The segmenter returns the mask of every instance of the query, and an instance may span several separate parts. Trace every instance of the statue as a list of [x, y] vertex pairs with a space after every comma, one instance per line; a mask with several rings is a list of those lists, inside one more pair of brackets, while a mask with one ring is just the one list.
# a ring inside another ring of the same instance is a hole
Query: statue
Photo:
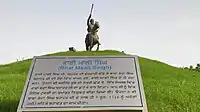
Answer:
[[99, 49], [100, 44], [101, 45], [99, 41], [99, 35], [98, 37], [97, 33], [100, 27], [99, 22], [97, 21], [94, 22], [94, 19], [91, 19], [92, 14], [93, 4], [92, 5], [92, 6], [90, 14], [87, 20], [87, 30], [88, 32], [86, 36], [85, 41], [86, 51], [91, 51], [95, 44], [96, 45], [97, 43], [97, 47], [96, 51], [100, 50]]

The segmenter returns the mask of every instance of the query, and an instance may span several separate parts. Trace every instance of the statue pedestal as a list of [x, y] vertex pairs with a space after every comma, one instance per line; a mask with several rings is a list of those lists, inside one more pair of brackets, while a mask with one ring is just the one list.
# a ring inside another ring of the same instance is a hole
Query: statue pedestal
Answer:
[[76, 52], [76, 49], [73, 47], [69, 47], [69, 51]]

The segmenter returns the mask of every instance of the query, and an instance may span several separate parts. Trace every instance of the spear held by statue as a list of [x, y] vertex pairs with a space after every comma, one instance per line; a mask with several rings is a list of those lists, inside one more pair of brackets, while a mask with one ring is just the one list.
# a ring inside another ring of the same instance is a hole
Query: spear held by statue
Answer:
[[90, 11], [90, 15], [92, 15], [93, 8], [94, 4], [93, 3]]

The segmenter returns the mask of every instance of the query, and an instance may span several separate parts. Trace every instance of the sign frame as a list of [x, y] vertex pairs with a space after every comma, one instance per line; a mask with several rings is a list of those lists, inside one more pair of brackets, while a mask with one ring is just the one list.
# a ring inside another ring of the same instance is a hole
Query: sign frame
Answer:
[[[34, 56], [31, 63], [26, 80], [20, 100], [18, 105], [17, 112], [23, 112], [30, 111], [28, 112], [37, 111], [56, 111], [80, 111], [97, 110], [102, 110], [100, 111], [107, 110], [131, 110], [135, 111], [148, 112], [147, 106], [144, 89], [142, 79], [139, 62], [138, 56], [136, 55], [122, 55], [124, 56], [118, 55], [112, 55], [110, 56]], [[138, 79], [138, 86], [140, 90], [140, 92], [142, 103], [142, 107], [124, 107], [126, 108], [120, 107], [104, 107], [98, 108], [100, 107], [84, 108], [70, 108], [70, 110], [66, 110], [66, 108], [47, 108], [44, 110], [39, 109], [41, 108], [28, 109], [22, 108], [23, 101], [25, 97], [26, 91], [29, 85], [28, 86], [32, 73], [32, 72], [34, 69], [34, 64], [36, 63], [36, 59], [50, 59], [52, 58], [66, 59], [75, 58], [109, 58], [133, 58], [135, 61], [135, 65]]]

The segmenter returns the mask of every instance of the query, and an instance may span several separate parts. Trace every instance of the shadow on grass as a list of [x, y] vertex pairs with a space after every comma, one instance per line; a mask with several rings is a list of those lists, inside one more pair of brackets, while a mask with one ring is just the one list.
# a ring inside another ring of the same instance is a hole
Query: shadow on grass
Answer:
[[16, 112], [17, 111], [18, 101], [0, 101], [0, 112]]
[[[0, 104], [0, 112], [17, 112], [18, 102], [19, 101], [1, 101]], [[110, 110], [100, 111], [94, 111], [90, 110], [92, 111], [80, 111], [83, 112], [142, 112], [140, 111], [135, 111], [131, 110], [133, 111], [118, 110], [108, 111]], [[81, 112], [79, 111], [70, 111], [73, 112]], [[70, 112], [68, 111], [61, 111], [64, 112]], [[53, 112], [57, 112], [55, 111], [50, 111]], [[47, 112], [46, 110], [45, 112]], [[60, 112], [59, 110], [58, 112]]]

